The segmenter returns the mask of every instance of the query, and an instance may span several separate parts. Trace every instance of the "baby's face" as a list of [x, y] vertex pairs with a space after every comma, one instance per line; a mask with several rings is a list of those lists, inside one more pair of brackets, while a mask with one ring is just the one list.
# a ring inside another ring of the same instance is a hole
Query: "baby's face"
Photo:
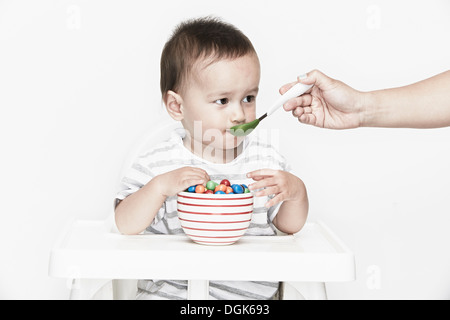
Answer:
[[182, 122], [185, 128], [196, 141], [215, 149], [230, 149], [235, 148], [243, 141], [243, 137], [236, 137], [230, 134], [229, 130], [232, 126], [255, 120], [256, 98], [258, 92], [260, 77], [260, 67], [258, 57], [254, 54], [250, 54], [231, 60], [220, 60], [209, 65], [197, 63], [189, 80], [182, 93], [184, 118]]

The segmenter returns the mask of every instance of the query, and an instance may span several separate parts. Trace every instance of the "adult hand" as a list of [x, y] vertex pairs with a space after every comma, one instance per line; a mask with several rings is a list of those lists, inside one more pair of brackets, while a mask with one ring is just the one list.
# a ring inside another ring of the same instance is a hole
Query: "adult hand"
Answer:
[[[306, 93], [301, 96], [292, 99], [285, 103], [283, 107], [287, 111], [292, 111], [293, 115], [302, 123], [313, 125], [319, 127], [333, 129], [346, 129], [358, 127], [362, 125], [362, 116], [364, 105], [364, 95], [360, 92], [354, 89], [342, 82], [329, 77], [317, 70], [313, 70], [304, 77], [299, 77], [298, 81], [304, 84], [313, 84], [314, 86]], [[287, 83], [279, 89], [280, 93], [283, 94], [298, 82]]]

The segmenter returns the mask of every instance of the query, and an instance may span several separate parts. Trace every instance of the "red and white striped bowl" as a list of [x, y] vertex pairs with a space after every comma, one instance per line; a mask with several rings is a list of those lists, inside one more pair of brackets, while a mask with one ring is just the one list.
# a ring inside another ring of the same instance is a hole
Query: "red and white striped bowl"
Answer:
[[187, 236], [191, 238], [196, 243], [208, 245], [228, 245], [233, 243], [243, 236], [250, 224], [253, 211], [253, 194], [249, 193], [239, 194], [202, 194], [186, 192], [180, 192], [177, 199], [178, 215], [182, 227]]

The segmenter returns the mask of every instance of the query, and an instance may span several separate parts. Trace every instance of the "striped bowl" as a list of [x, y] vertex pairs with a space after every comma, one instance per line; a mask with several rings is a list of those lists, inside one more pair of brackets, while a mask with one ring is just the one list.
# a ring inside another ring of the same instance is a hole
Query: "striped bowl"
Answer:
[[253, 194], [249, 193], [239, 194], [202, 194], [186, 192], [179, 192], [177, 200], [178, 215], [182, 227], [187, 236], [197, 243], [207, 245], [227, 245], [232, 244], [244, 235], [250, 224], [253, 211]]

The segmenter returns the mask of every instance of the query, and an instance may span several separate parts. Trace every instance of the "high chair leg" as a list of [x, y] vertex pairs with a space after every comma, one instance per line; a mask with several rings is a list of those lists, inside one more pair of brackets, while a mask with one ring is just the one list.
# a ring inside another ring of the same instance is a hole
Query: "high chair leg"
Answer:
[[70, 294], [70, 300], [108, 300], [113, 299], [113, 292], [112, 281], [109, 279], [73, 279]]
[[116, 279], [112, 281], [113, 285], [113, 292], [114, 300], [134, 300], [136, 299], [137, 289], [137, 284], [138, 280], [132, 279]]
[[321, 282], [283, 282], [282, 299], [285, 300], [326, 300], [327, 298], [325, 283]]
[[207, 300], [209, 297], [209, 281], [207, 280], [188, 280], [188, 295], [187, 293], [188, 300]]

